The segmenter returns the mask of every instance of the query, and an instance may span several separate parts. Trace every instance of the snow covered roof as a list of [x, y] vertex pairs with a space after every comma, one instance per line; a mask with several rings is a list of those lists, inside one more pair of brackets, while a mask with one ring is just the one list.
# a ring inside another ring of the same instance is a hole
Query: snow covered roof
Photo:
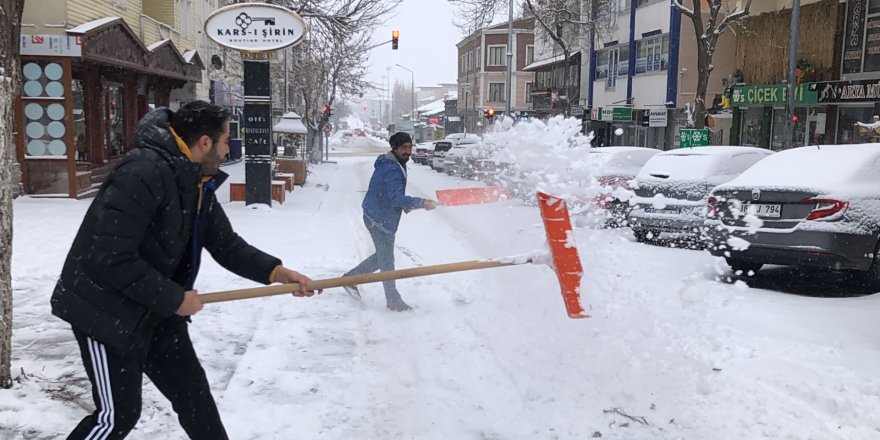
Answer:
[[172, 41], [170, 40], [172, 39], [164, 39], [156, 42], [147, 46], [147, 50], [153, 51], [165, 44]]
[[[564, 54], [545, 59], [536, 61], [526, 66], [521, 70], [525, 71], [529, 71], [534, 70], [540, 67], [546, 66], [562, 62], [565, 58]], [[580, 52], [578, 51], [569, 54], [569, 59], [570, 59]]]
[[307, 130], [305, 126], [302, 122], [302, 118], [295, 112], [288, 112], [282, 116], [281, 120], [273, 127], [273, 132], [296, 134], [306, 134]]
[[84, 23], [71, 29], [67, 30], [67, 33], [72, 34], [84, 34], [91, 30], [95, 29], [104, 25], [112, 22], [116, 20], [121, 20], [121, 17], [115, 16], [98, 19]]
[[441, 113], [445, 111], [445, 99], [440, 99], [442, 100], [437, 100], [430, 103], [422, 106], [417, 109], [420, 114], [428, 116], [437, 114]]

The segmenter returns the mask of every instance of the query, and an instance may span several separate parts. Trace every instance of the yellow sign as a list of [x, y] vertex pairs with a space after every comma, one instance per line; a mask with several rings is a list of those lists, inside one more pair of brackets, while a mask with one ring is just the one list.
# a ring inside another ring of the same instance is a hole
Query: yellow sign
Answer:
[[243, 60], [275, 60], [275, 51], [268, 52], [241, 52], [241, 56]]

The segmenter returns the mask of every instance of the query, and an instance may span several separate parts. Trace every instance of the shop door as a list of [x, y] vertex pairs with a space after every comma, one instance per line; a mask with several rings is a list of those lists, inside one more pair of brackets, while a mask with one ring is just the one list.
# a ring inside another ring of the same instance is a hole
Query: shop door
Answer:
[[635, 135], [635, 146], [643, 147], [647, 147], [648, 129], [644, 127], [637, 127], [634, 129]]
[[124, 153], [125, 140], [124, 129], [124, 115], [123, 88], [122, 84], [110, 81], [104, 82], [103, 107], [104, 113], [106, 120], [104, 150], [104, 157], [108, 159], [119, 157]]

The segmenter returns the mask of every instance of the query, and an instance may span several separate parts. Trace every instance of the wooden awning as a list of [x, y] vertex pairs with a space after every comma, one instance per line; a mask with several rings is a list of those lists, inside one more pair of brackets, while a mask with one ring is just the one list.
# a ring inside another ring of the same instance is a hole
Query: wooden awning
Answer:
[[96, 63], [119, 67], [157, 76], [188, 81], [201, 82], [200, 71], [205, 67], [199, 58], [197, 64], [188, 62], [170, 40], [164, 40], [147, 47], [121, 17], [107, 17], [82, 24], [66, 31], [69, 35], [78, 37], [82, 45], [82, 59]]

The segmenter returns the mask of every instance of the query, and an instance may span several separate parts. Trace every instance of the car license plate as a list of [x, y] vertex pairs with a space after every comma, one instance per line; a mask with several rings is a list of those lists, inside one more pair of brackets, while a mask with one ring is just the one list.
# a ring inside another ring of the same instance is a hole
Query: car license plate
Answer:
[[667, 214], [679, 214], [680, 210], [675, 208], [659, 209], [651, 207], [647, 207], [645, 208], [644, 208], [646, 213]]
[[749, 206], [749, 211], [754, 212], [755, 215], [759, 217], [770, 218], [781, 218], [781, 204], [754, 204], [754, 203]]

